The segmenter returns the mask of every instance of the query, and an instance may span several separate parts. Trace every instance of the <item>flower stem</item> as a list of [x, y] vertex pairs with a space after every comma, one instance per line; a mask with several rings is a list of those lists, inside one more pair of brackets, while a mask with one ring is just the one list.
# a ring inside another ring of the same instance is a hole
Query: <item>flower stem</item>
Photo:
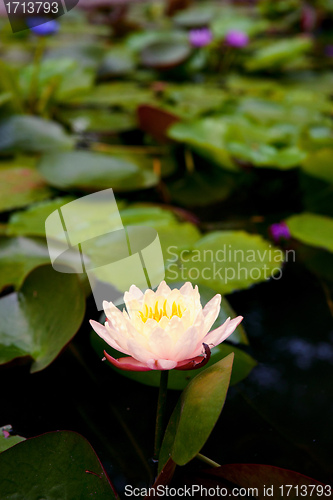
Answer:
[[212, 460], [204, 455], [200, 453], [199, 452], [196, 456], [196, 458], [197, 458], [209, 465], [213, 467], [220, 467], [220, 464]]
[[32, 113], [35, 112], [36, 102], [38, 98], [38, 92], [40, 72], [41, 63], [45, 49], [45, 37], [43, 36], [38, 38], [33, 61], [29, 92], [29, 99], [30, 110]]
[[158, 460], [164, 432], [165, 428], [165, 420], [166, 402], [167, 392], [168, 378], [169, 370], [162, 370], [161, 372], [159, 393], [158, 398], [157, 411], [156, 418], [155, 439], [154, 454], [155, 460]]

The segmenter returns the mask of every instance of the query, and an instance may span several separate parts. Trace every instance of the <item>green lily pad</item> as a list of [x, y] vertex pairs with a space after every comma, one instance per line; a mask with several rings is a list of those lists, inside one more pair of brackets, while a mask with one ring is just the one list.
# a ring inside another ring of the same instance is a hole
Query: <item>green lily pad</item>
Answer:
[[61, 351], [71, 340], [81, 325], [85, 310], [85, 298], [78, 279], [77, 275], [60, 273], [53, 270], [51, 266], [41, 266], [32, 271], [26, 278], [18, 292], [7, 295], [0, 299], [0, 364], [8, 363], [16, 358], [30, 356], [33, 360], [31, 368], [32, 373], [44, 369], [58, 356]]
[[69, 125], [73, 131], [77, 133], [88, 132], [112, 133], [125, 131], [137, 128], [136, 120], [134, 116], [125, 112], [118, 112], [101, 109], [91, 109], [83, 110], [85, 109], [76, 110], [68, 109], [60, 112], [58, 116], [61, 122]]
[[175, 215], [171, 211], [157, 207], [149, 206], [150, 207], [131, 206], [120, 211], [120, 214], [124, 225], [141, 225], [153, 227], [157, 232], [159, 236], [165, 261], [167, 265], [169, 260], [175, 258], [175, 253], [178, 254], [183, 248], [189, 248], [200, 238], [201, 234], [195, 225], [189, 222], [182, 222], [178, 221]]
[[[157, 242], [155, 262], [151, 272], [158, 272], [158, 283], [164, 276], [164, 267], [168, 265], [168, 259], [175, 254], [170, 251], [178, 252], [183, 248], [190, 247], [201, 235], [192, 223], [178, 223], [176, 222], [167, 226], [155, 224], [129, 225], [126, 226], [126, 232], [131, 241], [136, 247], [141, 249], [152, 243], [151, 239], [154, 234], [154, 240], [157, 234], [153, 231], [147, 231], [144, 226], [153, 227], [157, 232], [161, 244], [162, 254], [159, 253], [158, 242]], [[108, 284], [113, 286], [123, 293], [124, 293], [134, 281], [129, 282], [130, 276], [125, 274], [120, 266], [118, 273], [114, 268], [105, 268], [104, 265], [110, 262], [110, 248], [112, 248], [112, 262], [119, 261], [129, 256], [129, 252], [128, 247], [124, 245], [124, 236], [122, 231], [115, 231], [104, 235], [97, 241], [88, 242], [85, 253], [91, 262], [91, 267], [90, 276], [97, 278], [100, 282]], [[144, 280], [140, 286], [147, 286], [148, 282]]]
[[162, 226], [166, 226], [166, 227], [170, 224], [175, 223], [177, 219], [173, 213], [169, 210], [160, 207], [154, 206], [150, 206], [130, 205], [120, 211], [122, 221], [124, 225], [134, 225], [138, 224], [149, 225], [156, 228], [160, 228]]
[[137, 189], [150, 187], [157, 184], [158, 178], [153, 171], [151, 165], [151, 170], [142, 168], [138, 161], [134, 162], [132, 158], [128, 159], [120, 156], [116, 157], [110, 155], [85, 151], [72, 151], [74, 152], [48, 154], [43, 156], [37, 166], [40, 173], [51, 185], [64, 189], [77, 188], [82, 188], [92, 190], [111, 188], [115, 190], [126, 191]]
[[40, 152], [65, 150], [72, 149], [74, 142], [72, 138], [66, 134], [63, 128], [58, 124], [54, 122], [33, 116], [16, 115], [8, 118], [0, 123], [0, 152], [15, 152], [19, 151], [34, 152]]
[[191, 45], [186, 41], [169, 40], [167, 41], [160, 41], [154, 42], [146, 46], [141, 53], [141, 60], [144, 65], [150, 68], [161, 70], [171, 69], [181, 64], [187, 60], [191, 53]]
[[258, 235], [249, 234], [243, 231], [215, 231], [206, 235], [195, 243], [189, 251], [181, 251], [178, 262], [174, 259], [172, 267], [167, 268], [166, 279], [170, 281], [176, 281], [183, 280], [205, 285], [224, 295], [233, 291], [247, 288], [256, 283], [265, 281], [278, 273], [281, 277], [280, 269], [285, 256], [282, 251], [275, 247]]
[[22, 236], [26, 235], [33, 236], [38, 236], [45, 237], [45, 221], [50, 214], [64, 205], [74, 200], [74, 198], [68, 196], [68, 197], [57, 198], [53, 200], [49, 200], [32, 205], [24, 211], [20, 211], [13, 213], [10, 217], [7, 229], [6, 234], [10, 236], [15, 235]]
[[203, 6], [197, 5], [181, 11], [172, 17], [175, 24], [183, 28], [189, 29], [190, 28], [198, 28], [208, 26], [214, 15], [214, 9], [210, 6]]
[[237, 12], [230, 10], [226, 6], [226, 8], [222, 10], [220, 15], [215, 16], [212, 22], [211, 28], [213, 33], [216, 38], [224, 38], [228, 32], [233, 30], [238, 31], [244, 32], [250, 36], [253, 36], [266, 30], [268, 26], [268, 22], [264, 19], [259, 19], [249, 16], [244, 16]]
[[266, 43], [262, 48], [258, 49], [246, 63], [246, 68], [251, 71], [256, 71], [266, 69], [275, 68], [287, 63], [304, 54], [310, 50], [312, 46], [312, 39], [302, 36], [292, 38], [272, 41], [271, 43], [264, 42]]
[[325, 149], [327, 148], [310, 153], [302, 164], [302, 169], [309, 175], [330, 183], [333, 184], [333, 171], [332, 167], [333, 163], [333, 149]]
[[100, 78], [109, 78], [122, 76], [130, 74], [135, 70], [136, 65], [136, 61], [131, 50], [124, 45], [118, 45], [113, 47], [105, 54], [98, 70], [98, 74]]
[[251, 147], [245, 143], [230, 142], [228, 145], [228, 151], [236, 158], [250, 163], [257, 167], [276, 168], [283, 170], [294, 168], [300, 165], [302, 161], [306, 158], [306, 153], [302, 151], [296, 146], [292, 147], [279, 149], [267, 144], [256, 144]]
[[2, 498], [21, 500], [31, 500], [42, 499], [49, 500], [70, 498], [114, 500], [118, 498], [97, 456], [88, 441], [77, 433], [66, 431], [48, 433], [35, 438], [29, 439], [4, 452], [0, 456], [0, 478]]
[[153, 103], [155, 99], [151, 90], [140, 87], [137, 83], [131, 82], [111, 82], [113, 83], [102, 84], [97, 86], [92, 90], [88, 92], [83, 96], [74, 97], [67, 101], [70, 104], [84, 106], [112, 106], [121, 108], [127, 111], [133, 111], [141, 104]]
[[30, 166], [31, 162], [27, 162], [22, 158], [22, 164], [16, 161], [10, 162], [0, 162], [0, 211], [6, 211], [26, 206], [32, 203], [43, 200], [50, 197], [51, 192], [44, 180], [35, 168]]
[[200, 115], [210, 111], [215, 111], [219, 109], [227, 99], [228, 95], [223, 88], [209, 84], [203, 83], [199, 86], [184, 84], [168, 84], [163, 94], [163, 98], [167, 110], [171, 111], [178, 116], [184, 119], [193, 119]]
[[189, 145], [199, 154], [216, 164], [228, 170], [238, 170], [238, 169], [226, 147], [225, 141], [228, 128], [227, 124], [220, 120], [213, 118], [206, 118], [199, 121], [179, 123], [172, 125], [168, 131], [168, 136], [178, 142], [184, 143]]
[[[85, 92], [92, 87], [94, 75], [91, 69], [80, 67], [76, 60], [67, 57], [65, 58], [50, 58], [43, 60], [39, 68], [38, 79], [35, 92], [37, 97], [42, 100], [45, 95], [51, 95], [53, 100], [64, 102], [72, 97]], [[31, 81], [33, 77], [35, 69], [34, 65], [26, 65], [20, 72], [19, 78], [22, 95], [27, 99], [31, 90]]]
[[292, 236], [302, 242], [311, 246], [325, 249], [333, 253], [333, 218], [321, 215], [309, 213], [302, 213], [300, 214], [291, 216], [285, 221], [289, 229]]
[[49, 263], [50, 259], [47, 247], [44, 241], [40, 240], [21, 237], [17, 238], [12, 238], [0, 237], [0, 291], [9, 286], [19, 287], [28, 273], [33, 269], [39, 265]]
[[233, 354], [230, 355], [201, 372], [191, 381], [182, 394], [170, 419], [164, 438], [161, 449], [159, 460], [159, 470], [161, 470], [170, 457], [177, 465], [184, 465], [196, 456], [204, 445], [208, 438], [219, 417], [225, 401], [229, 384], [233, 361]]

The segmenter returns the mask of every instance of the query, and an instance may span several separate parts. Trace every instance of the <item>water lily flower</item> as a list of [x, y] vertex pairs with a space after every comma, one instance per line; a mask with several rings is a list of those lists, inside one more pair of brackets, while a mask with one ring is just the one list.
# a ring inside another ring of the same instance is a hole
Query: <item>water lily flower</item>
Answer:
[[286, 223], [282, 221], [283, 222], [277, 223], [275, 223], [270, 226], [270, 233], [274, 241], [277, 243], [282, 239], [285, 240], [289, 240], [291, 237], [290, 231]]
[[232, 320], [228, 318], [223, 324], [213, 331], [209, 332], [220, 311], [221, 295], [217, 294], [202, 309], [198, 287], [187, 282], [179, 289], [171, 289], [163, 280], [155, 292], [149, 289], [144, 293], [134, 285], [124, 295], [124, 300], [127, 310], [120, 311], [112, 302], [104, 301], [103, 305], [106, 316], [105, 326], [91, 319], [90, 324], [99, 336], [111, 347], [129, 356], [116, 359], [104, 351], [105, 356], [110, 363], [119, 369], [134, 371], [165, 370], [177, 369], [186, 370], [200, 367], [208, 361], [211, 348], [219, 344], [232, 334], [243, 318], [240, 316]]
[[248, 35], [244, 32], [237, 30], [231, 30], [226, 34], [225, 39], [226, 44], [232, 47], [238, 48], [242, 48], [248, 45], [249, 41], [249, 39]]
[[189, 38], [190, 44], [194, 47], [203, 47], [211, 43], [213, 38], [213, 36], [211, 30], [207, 28], [202, 28], [198, 29], [194, 29], [189, 32]]
[[29, 18], [27, 19], [27, 23], [33, 33], [38, 36], [48, 36], [56, 34], [59, 30], [59, 23], [55, 20], [48, 20], [45, 18], [37, 18], [33, 17], [35, 18]]

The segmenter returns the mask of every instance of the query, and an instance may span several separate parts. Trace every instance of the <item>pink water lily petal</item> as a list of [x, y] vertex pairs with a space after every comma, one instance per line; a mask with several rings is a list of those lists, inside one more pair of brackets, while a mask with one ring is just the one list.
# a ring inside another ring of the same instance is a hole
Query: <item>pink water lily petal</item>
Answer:
[[220, 294], [217, 294], [206, 304], [202, 311], [204, 318], [204, 326], [203, 330], [205, 336], [207, 332], [208, 332], [216, 320], [220, 312], [221, 296]]
[[244, 317], [238, 316], [232, 320], [228, 319], [225, 323], [218, 328], [207, 334], [205, 338], [204, 337], [204, 342], [210, 346], [216, 346], [222, 342], [231, 335], [240, 323]]
[[93, 320], [90, 320], [90, 324], [96, 333], [109, 345], [116, 350], [125, 354], [129, 354], [127, 350], [121, 347], [110, 335], [106, 327], [97, 322]]
[[194, 357], [194, 346], [196, 346], [199, 340], [199, 331], [194, 327], [190, 327], [182, 336], [175, 345], [175, 353], [174, 358], [177, 362], [182, 360], [187, 359]]
[[178, 362], [176, 369], [179, 370], [191, 370], [199, 368], [201, 368], [207, 364], [210, 359], [211, 355], [211, 352], [209, 347], [205, 344], [203, 346], [205, 353], [205, 354], [191, 359]]
[[165, 281], [162, 281], [158, 287], [156, 291], [156, 295], [159, 296], [167, 297], [170, 294], [171, 290], [169, 286], [167, 285]]
[[151, 369], [147, 367], [147, 365], [137, 360], [130, 356], [117, 359], [116, 359], [111, 356], [105, 351], [104, 350], [104, 354], [107, 360], [114, 366], [119, 369], [127, 371], [150, 371]]
[[171, 336], [167, 332], [161, 328], [156, 328], [150, 336], [149, 341], [149, 347], [152, 352], [158, 358], [168, 359], [171, 358], [173, 359], [174, 351], [174, 343]]
[[177, 362], [170, 360], [162, 359], [158, 359], [156, 360], [152, 359], [147, 361], [147, 365], [150, 369], [155, 370], [170, 370], [176, 367], [177, 366]]

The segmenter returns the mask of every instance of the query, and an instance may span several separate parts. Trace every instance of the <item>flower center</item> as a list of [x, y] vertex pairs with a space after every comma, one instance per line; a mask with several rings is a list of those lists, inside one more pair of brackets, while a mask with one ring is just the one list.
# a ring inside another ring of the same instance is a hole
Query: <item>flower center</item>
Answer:
[[157, 300], [154, 307], [148, 307], [146, 304], [145, 307], [144, 312], [140, 311], [139, 314], [141, 318], [144, 323], [149, 319], [153, 319], [159, 322], [162, 317], [166, 317], [170, 319], [174, 316], [182, 317], [183, 312], [181, 309], [180, 304], [177, 306], [176, 302], [173, 302], [170, 316], [167, 311], [167, 300], [164, 300], [163, 307], [159, 308], [158, 302]]

